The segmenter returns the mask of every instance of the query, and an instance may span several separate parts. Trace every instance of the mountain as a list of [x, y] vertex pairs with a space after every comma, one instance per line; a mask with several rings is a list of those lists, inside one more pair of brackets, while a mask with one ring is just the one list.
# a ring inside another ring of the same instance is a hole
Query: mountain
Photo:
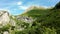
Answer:
[[55, 9], [60, 9], [60, 2], [58, 3], [57, 3], [55, 7], [57, 8]]
[[[35, 19], [35, 21], [32, 22], [32, 24], [30, 28], [28, 26], [27, 29], [29, 32], [28, 32], [29, 34], [59, 34], [60, 33], [60, 8], [59, 7], [60, 6], [60, 2], [55, 5], [55, 7], [49, 9], [49, 8], [45, 9], [44, 8], [42, 9], [40, 7], [39, 8], [34, 6], [34, 7], [32, 7], [32, 9], [31, 8], [28, 8], [28, 10], [26, 10], [23, 14], [17, 16], [27, 16], [27, 17], [31, 17], [32, 19]], [[24, 21], [22, 20], [22, 21]], [[30, 29], [32, 29], [30, 30]], [[24, 32], [25, 32], [26, 30]], [[23, 18], [23, 17], [22, 17]], [[28, 28], [29, 28], [29, 29]], [[32, 32], [31, 32], [32, 31]], [[49, 33], [50, 32], [50, 33]]]
[[[9, 12], [5, 11], [0, 11], [0, 34], [4, 33], [13, 34], [60, 34], [60, 10], [59, 5], [60, 7], [60, 2], [56, 4], [55, 7], [51, 8], [46, 8], [38, 6], [32, 6], [28, 8], [25, 12], [20, 15], [14, 16], [9, 14]], [[1, 28], [1, 26], [2, 26], [2, 27]]]
[[60, 2], [59, 2], [55, 5], [54, 9], [60, 9]]

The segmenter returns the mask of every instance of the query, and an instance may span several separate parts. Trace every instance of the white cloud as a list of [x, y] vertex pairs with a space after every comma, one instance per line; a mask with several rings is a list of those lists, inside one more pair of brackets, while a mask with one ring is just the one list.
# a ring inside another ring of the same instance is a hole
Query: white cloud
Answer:
[[22, 2], [20, 1], [21, 2], [17, 2], [17, 5], [22, 5]]
[[26, 10], [28, 7], [29, 6], [19, 6], [19, 9]]
[[8, 9], [0, 9], [1, 10], [8, 11]]
[[11, 10], [7, 9], [0, 8], [0, 10], [7, 11], [10, 13], [10, 11]]
[[17, 1], [18, 9], [22, 10], [26, 10], [28, 7], [29, 6], [24, 6], [22, 1], [19, 1], [18, 3]]

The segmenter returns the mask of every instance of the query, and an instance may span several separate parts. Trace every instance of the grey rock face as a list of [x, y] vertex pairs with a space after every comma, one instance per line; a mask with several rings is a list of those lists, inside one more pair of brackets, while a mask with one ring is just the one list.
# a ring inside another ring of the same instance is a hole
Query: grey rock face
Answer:
[[8, 24], [10, 20], [9, 16], [9, 13], [5, 11], [0, 11], [0, 25], [4, 25], [3, 26], [7, 24], [7, 22]]
[[23, 16], [18, 16], [17, 19], [27, 23], [29, 23], [33, 22], [33, 19], [31, 17]]
[[16, 26], [16, 22], [12, 19], [10, 19], [10, 23], [12, 26]]

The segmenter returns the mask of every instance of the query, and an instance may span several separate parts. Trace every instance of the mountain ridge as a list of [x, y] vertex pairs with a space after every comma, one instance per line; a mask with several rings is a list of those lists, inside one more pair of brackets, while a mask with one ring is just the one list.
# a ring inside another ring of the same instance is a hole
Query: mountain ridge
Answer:
[[[0, 22], [2, 22], [0, 23], [0, 33], [8, 32], [9, 34], [60, 34], [60, 8], [58, 8], [60, 6], [60, 3], [56, 4], [56, 6], [52, 8], [47, 8], [47, 9], [44, 9], [44, 8], [41, 9], [39, 7], [32, 7], [32, 9], [29, 8], [27, 11], [28, 11], [20, 15], [17, 15], [17, 16], [12, 16], [12, 15], [9, 15], [9, 13], [5, 11], [2, 11], [0, 13], [1, 16], [0, 16]], [[1, 23], [5, 24], [3, 27], [1, 27]], [[5, 20], [7, 20], [5, 21]], [[6, 22], [6, 24], [5, 23]], [[4, 22], [4, 23], [3, 23]], [[8, 24], [7, 23], [8, 23]], [[7, 25], [6, 25], [7, 24]]]

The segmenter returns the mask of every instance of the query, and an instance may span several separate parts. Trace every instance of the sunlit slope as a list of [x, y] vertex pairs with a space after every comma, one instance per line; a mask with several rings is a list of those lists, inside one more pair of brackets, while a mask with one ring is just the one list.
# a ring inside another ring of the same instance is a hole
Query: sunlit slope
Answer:
[[60, 7], [59, 3], [57, 4], [56, 5], [54, 8], [48, 9], [39, 9], [33, 8], [35, 9], [30, 10], [23, 14], [22, 15], [31, 17], [37, 20], [34, 22], [40, 23], [42, 27], [43, 26], [48, 27], [48, 28], [52, 28], [52, 27], [57, 30], [55, 31], [59, 34], [60, 30], [59, 32], [60, 28], [60, 10], [59, 5]]
[[[19, 17], [17, 18], [16, 22], [19, 23], [17, 25], [19, 25], [20, 24], [21, 25], [21, 23], [24, 24], [24, 26], [26, 26], [26, 28], [21, 32], [22, 34], [24, 33], [24, 34], [60, 34], [60, 8], [58, 8], [60, 6], [60, 3], [56, 4], [55, 7], [52, 7], [52, 8], [45, 8], [44, 7], [42, 8], [42, 7], [36, 7], [36, 6], [33, 6], [29, 8], [22, 14], [15, 17]], [[33, 20], [32, 22], [29, 22], [29, 20], [31, 21], [31, 19]], [[23, 21], [28, 21], [29, 23]], [[19, 32], [17, 31], [17, 33], [20, 33], [20, 31]], [[20, 19], [23, 18], [24, 20]], [[30, 18], [32, 18], [30, 19]], [[19, 19], [19, 20], [18, 19]], [[21, 20], [21, 21], [20, 20]], [[25, 33], [24, 32], [25, 32]]]

